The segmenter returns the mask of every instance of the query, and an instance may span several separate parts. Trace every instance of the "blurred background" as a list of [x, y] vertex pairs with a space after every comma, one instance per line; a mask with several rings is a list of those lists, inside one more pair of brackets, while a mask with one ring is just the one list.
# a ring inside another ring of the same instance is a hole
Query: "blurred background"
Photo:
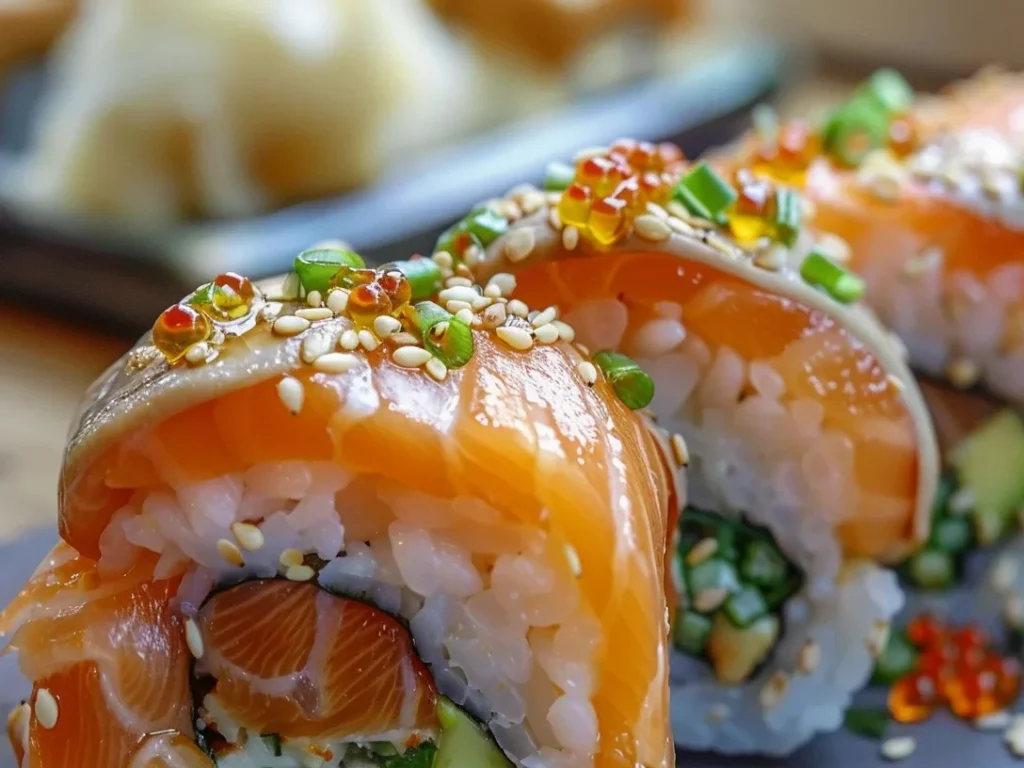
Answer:
[[880, 65], [899, 66], [915, 86], [928, 90], [990, 63], [1016, 67], [1024, 56], [1016, 38], [1024, 13], [1020, 0], [829, 0], [102, 0], [0, 0], [0, 540], [53, 521], [55, 480], [67, 425], [84, 388], [168, 305], [217, 272], [235, 270], [256, 278], [286, 270], [296, 252], [316, 241], [341, 237], [374, 262], [430, 251], [438, 232], [475, 203], [523, 181], [541, 182], [546, 163], [622, 136], [679, 142], [690, 156], [734, 138], [749, 124], [752, 107], [769, 100], [783, 113], [814, 114], [845, 94], [858, 79]]

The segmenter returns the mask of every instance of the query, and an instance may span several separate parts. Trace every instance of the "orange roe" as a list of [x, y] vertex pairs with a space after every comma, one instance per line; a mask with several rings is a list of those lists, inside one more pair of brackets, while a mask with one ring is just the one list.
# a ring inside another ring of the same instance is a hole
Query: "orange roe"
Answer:
[[213, 324], [207, 316], [196, 308], [186, 304], [176, 304], [161, 313], [154, 325], [152, 332], [153, 343], [169, 362], [173, 364], [185, 356], [193, 346], [210, 338], [213, 332]]
[[928, 718], [939, 706], [946, 705], [959, 718], [971, 720], [1005, 709], [1016, 700], [1021, 688], [1022, 674], [1021, 665], [1015, 659], [1002, 657], [990, 645], [987, 635], [978, 626], [948, 627], [931, 614], [922, 614], [911, 621], [907, 628], [907, 638], [920, 652], [915, 668], [895, 683], [889, 691], [888, 709], [896, 721], [904, 723], [918, 722]]
[[610, 247], [628, 232], [634, 219], [644, 211], [648, 203], [666, 204], [682, 168], [683, 154], [679, 148], [669, 143], [657, 144], [627, 140], [616, 141], [605, 153], [581, 159], [577, 164], [574, 179], [562, 194], [557, 213], [564, 225], [577, 228], [582, 236], [599, 247]]

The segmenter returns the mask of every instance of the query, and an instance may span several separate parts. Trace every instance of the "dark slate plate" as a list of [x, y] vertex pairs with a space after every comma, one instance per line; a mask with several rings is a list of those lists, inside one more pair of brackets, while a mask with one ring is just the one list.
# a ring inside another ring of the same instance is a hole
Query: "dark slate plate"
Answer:
[[[912, 735], [919, 745], [914, 755], [898, 764], [903, 768], [1008, 768], [1018, 764], [1003, 745], [1001, 732], [982, 732], [946, 714], [941, 714], [924, 724], [904, 727], [891, 726], [887, 736]], [[788, 759], [731, 758], [714, 755], [679, 752], [678, 764], [685, 768], [874, 768], [889, 764], [879, 756], [879, 743], [842, 730], [832, 734], [821, 736]], [[15, 594], [56, 540], [54, 532], [44, 531], [27, 536], [13, 544], [0, 548], [0, 604], [6, 604]], [[995, 628], [993, 616], [970, 589], [964, 588], [939, 598], [916, 596], [910, 598], [910, 610], [930, 607], [963, 621], [975, 619]], [[5, 720], [7, 713], [28, 693], [28, 685], [20, 678], [13, 657], [0, 657], [0, 714]], [[864, 692], [858, 699], [859, 704], [882, 707], [885, 693], [876, 690]], [[988, 557], [973, 561], [969, 570], [970, 581], [978, 584], [986, 569]], [[4, 737], [0, 749], [0, 768], [17, 768]]]

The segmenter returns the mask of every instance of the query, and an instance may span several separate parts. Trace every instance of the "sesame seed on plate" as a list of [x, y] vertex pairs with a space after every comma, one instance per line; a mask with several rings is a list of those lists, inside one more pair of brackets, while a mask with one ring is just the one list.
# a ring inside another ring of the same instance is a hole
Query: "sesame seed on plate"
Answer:
[[381, 315], [374, 319], [373, 325], [374, 331], [380, 338], [384, 339], [399, 331], [402, 327], [401, 321], [389, 315]]
[[357, 349], [359, 346], [359, 338], [357, 332], [353, 329], [347, 329], [340, 335], [339, 344], [342, 349], [351, 351]]
[[425, 363], [425, 370], [431, 377], [438, 381], [444, 381], [448, 373], [448, 369], [442, 361], [436, 357], [432, 357]]
[[497, 336], [509, 346], [517, 350], [524, 351], [530, 349], [533, 345], [533, 336], [523, 328], [505, 325], [497, 328], [496, 331]]
[[343, 314], [347, 308], [349, 296], [349, 291], [342, 289], [336, 289], [331, 291], [328, 295], [326, 305], [336, 315]]
[[263, 547], [265, 542], [264, 536], [261, 530], [254, 524], [243, 522], [237, 522], [231, 525], [232, 532], [243, 548], [248, 551], [257, 551]]
[[288, 567], [285, 573], [286, 578], [292, 581], [301, 582], [307, 582], [314, 578], [315, 572], [312, 568], [306, 565], [297, 565]]
[[535, 238], [531, 229], [515, 229], [506, 236], [503, 246], [506, 257], [514, 263], [524, 260], [532, 253], [535, 245]]
[[287, 567], [297, 566], [302, 564], [304, 559], [303, 553], [299, 550], [294, 548], [288, 548], [283, 550], [279, 557], [279, 562], [282, 566]]
[[881, 754], [886, 760], [893, 761], [899, 761], [907, 758], [913, 754], [916, 749], [916, 741], [913, 737], [907, 736], [887, 739], [881, 746]]
[[273, 324], [272, 329], [275, 334], [283, 336], [295, 336], [307, 330], [310, 326], [310, 321], [300, 316], [292, 315], [287, 315], [278, 318]]
[[288, 411], [293, 414], [297, 414], [301, 411], [304, 400], [304, 388], [301, 382], [290, 376], [284, 376], [277, 384], [277, 392], [280, 399]]
[[689, 463], [689, 457], [688, 448], [684, 438], [681, 434], [675, 433], [670, 439], [670, 444], [676, 464], [681, 467], [686, 467]]
[[580, 235], [578, 228], [574, 226], [567, 226], [562, 230], [561, 237], [561, 241], [564, 248], [569, 251], [575, 250], [579, 243]]
[[202, 658], [205, 649], [204, 642], [201, 631], [198, 625], [192, 617], [187, 617], [185, 624], [185, 634], [187, 646], [194, 658], [198, 659]]
[[392, 360], [398, 365], [405, 368], [418, 368], [424, 365], [432, 358], [432, 354], [427, 350], [421, 347], [413, 346], [405, 346], [395, 349], [392, 355]]
[[366, 329], [363, 329], [358, 332], [358, 337], [360, 345], [367, 351], [374, 351], [379, 346], [379, 342], [372, 332]]
[[59, 716], [59, 711], [57, 701], [51, 692], [45, 688], [40, 688], [36, 691], [34, 712], [37, 720], [42, 727], [48, 730], [52, 729], [56, 726]]
[[1011, 723], [1011, 714], [1005, 710], [1000, 710], [974, 719], [974, 725], [978, 730], [987, 731], [993, 731], [997, 730], [1002, 731], [1009, 727]]
[[306, 300], [309, 307], [314, 308], [319, 308], [323, 301], [321, 292], [317, 290], [312, 290], [307, 295]]
[[588, 361], [581, 361], [577, 366], [577, 372], [588, 386], [593, 386], [597, 380], [597, 370], [595, 365]]
[[216, 541], [216, 546], [219, 553], [225, 560], [236, 567], [240, 567], [244, 566], [244, 559], [238, 546], [229, 540], [223, 538]]
[[321, 356], [313, 363], [313, 367], [317, 370], [321, 372], [333, 374], [342, 374], [352, 369], [358, 365], [359, 360], [355, 355], [345, 352], [331, 352]]
[[296, 310], [295, 316], [313, 322], [324, 320], [333, 316], [332, 310], [326, 307], [310, 307]]

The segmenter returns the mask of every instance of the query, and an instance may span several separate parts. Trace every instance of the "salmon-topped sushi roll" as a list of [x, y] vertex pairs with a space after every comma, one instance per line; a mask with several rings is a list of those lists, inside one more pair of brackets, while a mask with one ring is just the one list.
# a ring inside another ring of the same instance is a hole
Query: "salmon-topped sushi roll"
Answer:
[[162, 314], [148, 334], [94, 385], [71, 434], [61, 478], [60, 544], [0, 618], [0, 627], [34, 688], [30, 699], [12, 713], [8, 728], [22, 768], [330, 767], [485, 768], [667, 767], [675, 763], [669, 729], [665, 543], [679, 504], [670, 449], [644, 414], [636, 413], [582, 348], [557, 338], [534, 346], [527, 321], [491, 324], [492, 308], [523, 304], [504, 290], [478, 289], [466, 278], [444, 279], [436, 261], [420, 258], [368, 270], [353, 252], [321, 247], [301, 254], [288, 279], [257, 285], [235, 274], [223, 274]]
[[866, 301], [908, 346], [912, 366], [930, 375], [942, 375], [956, 387], [969, 388], [980, 382], [992, 392], [1018, 405], [1024, 404], [1024, 205], [1020, 182], [1024, 158], [1024, 81], [1019, 76], [981, 75], [938, 96], [917, 97], [903, 79], [891, 70], [880, 71], [863, 84], [853, 96], [816, 125], [794, 121], [765, 126], [721, 158], [726, 165], [753, 168], [756, 173], [799, 188], [808, 203], [814, 225], [843, 239], [835, 255], [867, 282]]
[[514, 286], [521, 300], [487, 310], [491, 322], [524, 321], [532, 344], [556, 337], [584, 344], [602, 372], [673, 433], [672, 446], [687, 470], [688, 503], [674, 542], [682, 595], [675, 614], [672, 709], [675, 739], [681, 746], [730, 752], [788, 753], [818, 732], [838, 728], [851, 694], [865, 683], [903, 596], [886, 564], [905, 557], [927, 539], [937, 471], [937, 449], [924, 405], [898, 343], [860, 302], [861, 281], [825, 256], [827, 242], [802, 225], [800, 195], [748, 175], [735, 182], [700, 164], [687, 163], [675, 146], [622, 141], [578, 156], [572, 165], [552, 167], [544, 190], [524, 186], [481, 206], [441, 237], [434, 260], [495, 290]]

